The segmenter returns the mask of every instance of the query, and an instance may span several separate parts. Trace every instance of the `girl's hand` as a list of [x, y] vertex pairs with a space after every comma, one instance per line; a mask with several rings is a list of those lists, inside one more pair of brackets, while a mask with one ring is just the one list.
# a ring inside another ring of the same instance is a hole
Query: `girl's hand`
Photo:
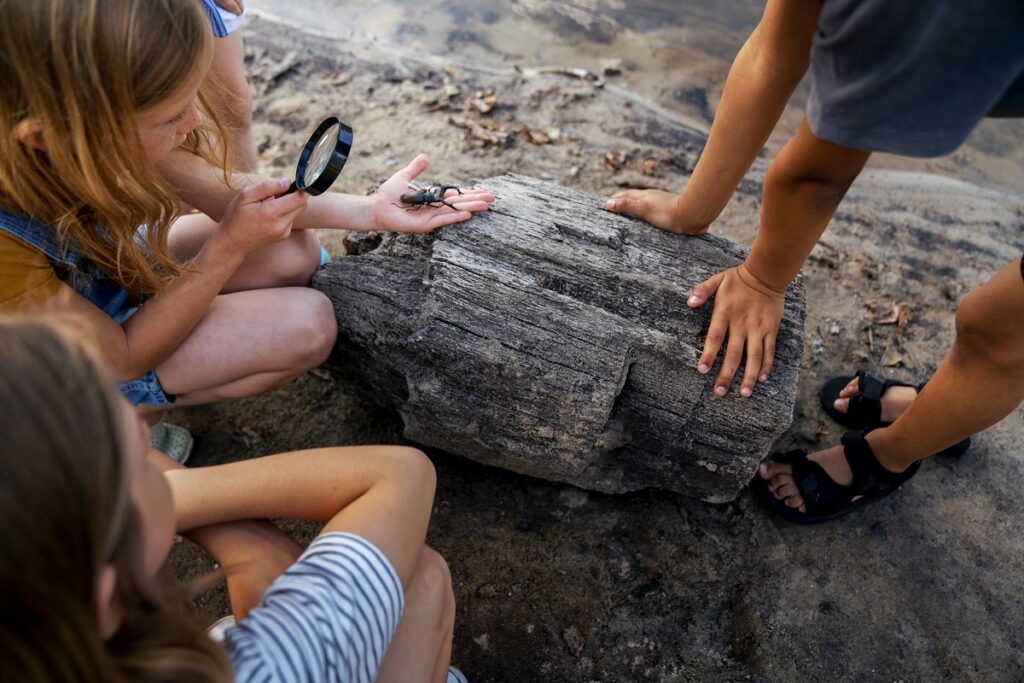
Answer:
[[715, 298], [713, 313], [703, 352], [698, 363], [698, 372], [705, 374], [709, 372], [727, 336], [728, 343], [718, 375], [715, 381], [714, 395], [725, 396], [746, 350], [745, 370], [740, 392], [743, 397], [750, 396], [757, 381], [766, 382], [773, 363], [777, 336], [784, 310], [784, 293], [771, 289], [751, 274], [744, 263], [734, 268], [718, 273], [695, 287], [687, 304], [693, 309], [704, 304], [711, 297]]
[[245, 254], [265, 245], [286, 239], [290, 235], [295, 218], [306, 208], [309, 196], [301, 191], [284, 196], [280, 196], [291, 185], [288, 179], [266, 181], [242, 190], [228, 206], [222, 222], [220, 234], [229, 241], [232, 248]]
[[628, 214], [636, 217], [666, 231], [689, 235], [697, 235], [705, 233], [709, 226], [686, 216], [680, 209], [680, 196], [660, 190], [629, 190], [613, 195], [606, 203], [605, 208], [611, 212]]
[[436, 208], [425, 206], [417, 209], [401, 203], [401, 195], [414, 191], [409, 184], [429, 166], [429, 158], [421, 153], [408, 166], [395, 174], [383, 184], [374, 196], [373, 221], [376, 229], [398, 232], [426, 232], [471, 218], [473, 213], [487, 210], [495, 199], [494, 195], [482, 189], [463, 190], [461, 196], [454, 190], [449, 190], [445, 198], [456, 210], [443, 206]]

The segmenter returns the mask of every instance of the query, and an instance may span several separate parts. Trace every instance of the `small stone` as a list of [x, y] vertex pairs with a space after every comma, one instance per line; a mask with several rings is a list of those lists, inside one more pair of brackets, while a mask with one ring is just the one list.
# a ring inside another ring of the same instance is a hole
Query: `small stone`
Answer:
[[832, 325], [830, 329], [830, 334], [834, 336], [839, 335], [841, 331], [841, 329], [839, 325]]

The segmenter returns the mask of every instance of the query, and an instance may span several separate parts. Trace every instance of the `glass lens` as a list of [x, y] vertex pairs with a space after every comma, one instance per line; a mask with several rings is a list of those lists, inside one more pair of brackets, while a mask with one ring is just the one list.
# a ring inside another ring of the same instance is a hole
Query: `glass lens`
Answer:
[[334, 123], [317, 142], [309, 159], [304, 178], [304, 184], [308, 186], [312, 185], [325, 169], [330, 161], [335, 150], [339, 132], [339, 125]]

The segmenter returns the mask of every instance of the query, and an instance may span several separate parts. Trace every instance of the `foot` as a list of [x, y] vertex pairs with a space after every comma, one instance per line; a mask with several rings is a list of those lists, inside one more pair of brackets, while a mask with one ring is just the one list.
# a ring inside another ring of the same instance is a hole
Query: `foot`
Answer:
[[[770, 460], [759, 464], [758, 475], [768, 482], [767, 486], [774, 496], [787, 506], [803, 513], [807, 512], [802, 495], [793, 477], [791, 465]], [[853, 482], [853, 473], [846, 458], [843, 445], [839, 445], [810, 455], [808, 460], [819, 464], [836, 484], [849, 487]], [[876, 457], [884, 468], [896, 474], [904, 470], [893, 469], [882, 462], [876, 451]], [[852, 501], [859, 500], [859, 496]]]
[[[881, 421], [888, 423], [894, 422], [909, 406], [916, 398], [918, 393], [916, 388], [904, 386], [890, 386], [881, 397]], [[833, 402], [834, 408], [839, 412], [844, 414], [848, 411], [850, 398], [859, 393], [860, 389], [859, 385], [860, 381], [858, 377], [854, 377], [839, 394], [840, 397]]]

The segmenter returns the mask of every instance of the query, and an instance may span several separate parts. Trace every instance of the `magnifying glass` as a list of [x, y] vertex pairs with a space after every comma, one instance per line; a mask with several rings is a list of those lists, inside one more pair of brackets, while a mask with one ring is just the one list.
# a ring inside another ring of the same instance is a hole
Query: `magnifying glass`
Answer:
[[331, 116], [320, 123], [302, 150], [297, 166], [295, 179], [288, 188], [284, 195], [300, 190], [314, 196], [321, 194], [333, 184], [341, 172], [350, 154], [353, 141], [353, 129], [337, 117]]

